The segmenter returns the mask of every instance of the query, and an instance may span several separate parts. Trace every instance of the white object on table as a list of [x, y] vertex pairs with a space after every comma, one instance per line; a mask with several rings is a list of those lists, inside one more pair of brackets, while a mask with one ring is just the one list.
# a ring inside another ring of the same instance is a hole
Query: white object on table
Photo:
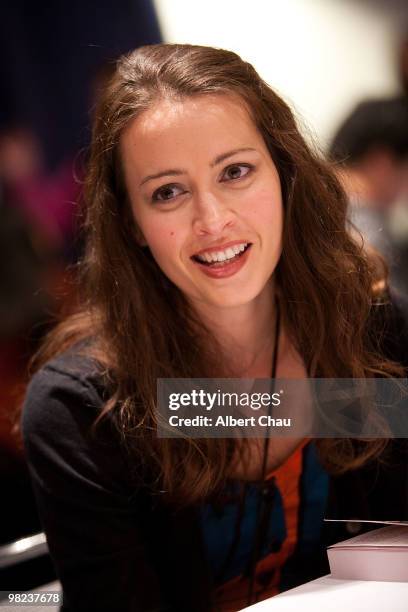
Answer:
[[358, 535], [350, 539], [334, 544], [327, 549], [328, 558], [332, 577], [348, 580], [392, 581], [408, 582], [408, 527], [393, 524]]
[[316, 612], [321, 611], [328, 612], [408, 612], [408, 582], [389, 582], [342, 580], [332, 578], [328, 575], [295, 588], [246, 608], [247, 612]]

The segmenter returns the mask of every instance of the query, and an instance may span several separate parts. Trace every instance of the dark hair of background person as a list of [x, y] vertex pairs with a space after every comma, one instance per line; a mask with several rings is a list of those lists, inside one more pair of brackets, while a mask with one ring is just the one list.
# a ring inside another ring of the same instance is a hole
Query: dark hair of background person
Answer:
[[402, 96], [401, 98], [370, 100], [358, 104], [336, 132], [329, 149], [329, 154], [332, 160], [348, 165], [353, 165], [361, 161], [367, 153], [376, 149], [386, 150], [397, 159], [401, 160], [408, 157], [408, 99]]
[[[156, 379], [160, 377], [205, 377], [233, 375], [219, 359], [221, 352], [216, 340], [197, 318], [183, 294], [165, 277], [147, 249], [136, 242], [137, 231], [125, 190], [118, 143], [125, 128], [139, 115], [164, 99], [181, 100], [202, 95], [228, 95], [237, 97], [244, 103], [263, 137], [280, 174], [285, 212], [283, 251], [275, 274], [285, 326], [306, 365], [310, 377], [362, 377], [402, 375], [402, 368], [384, 358], [379, 348], [380, 338], [368, 332], [377, 269], [360, 246], [351, 239], [345, 228], [347, 199], [329, 166], [310, 150], [297, 127], [291, 110], [258, 75], [253, 67], [233, 52], [191, 45], [156, 45], [141, 48], [121, 59], [96, 108], [91, 149], [84, 198], [86, 251], [80, 266], [80, 279], [83, 297], [80, 309], [53, 331], [34, 362], [35, 369], [80, 340], [86, 340], [81, 349], [101, 363], [109, 395], [102, 415], [110, 415], [128, 446], [139, 458], [142, 466], [148, 463], [157, 477], [156, 486], [169, 492], [168, 500], [190, 503], [200, 500], [224, 483], [236, 441], [229, 439], [156, 439], [157, 417], [155, 410]], [[334, 473], [357, 467], [380, 452], [386, 443], [382, 440], [367, 441], [356, 446], [348, 440], [318, 440], [318, 446], [324, 465]]]
[[405, 93], [406, 98], [408, 101], [408, 34], [403, 39], [400, 46], [399, 51], [398, 63], [400, 79], [403, 88]]

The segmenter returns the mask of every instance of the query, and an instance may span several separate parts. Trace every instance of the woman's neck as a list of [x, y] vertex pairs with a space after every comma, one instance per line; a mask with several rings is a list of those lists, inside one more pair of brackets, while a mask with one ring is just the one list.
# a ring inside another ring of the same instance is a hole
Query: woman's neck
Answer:
[[239, 375], [244, 375], [248, 377], [260, 376], [262, 371], [266, 370], [265, 376], [269, 376], [271, 360], [274, 342], [274, 324], [276, 313], [275, 294], [274, 289], [271, 284], [256, 298], [252, 302], [231, 308], [213, 308], [201, 303], [197, 310], [201, 319], [217, 340], [222, 350], [222, 361], [227, 363], [229, 367]]

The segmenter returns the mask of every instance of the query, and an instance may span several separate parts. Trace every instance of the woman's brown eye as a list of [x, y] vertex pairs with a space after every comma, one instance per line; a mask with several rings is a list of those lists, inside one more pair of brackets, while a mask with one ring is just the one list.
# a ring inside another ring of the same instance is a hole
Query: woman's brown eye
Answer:
[[244, 164], [235, 164], [237, 165], [232, 165], [226, 168], [224, 172], [223, 180], [234, 180], [242, 178], [248, 174], [252, 170], [251, 166]]
[[184, 191], [180, 186], [176, 185], [167, 185], [162, 187], [161, 187], [154, 192], [152, 198], [153, 201], [160, 202], [168, 201], [174, 199], [178, 195]]

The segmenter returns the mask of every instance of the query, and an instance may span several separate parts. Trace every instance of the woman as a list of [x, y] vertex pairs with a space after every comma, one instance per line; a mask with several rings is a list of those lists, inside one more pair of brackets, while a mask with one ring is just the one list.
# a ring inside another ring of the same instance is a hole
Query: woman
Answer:
[[[270, 443], [243, 441], [239, 446], [231, 439], [159, 439], [156, 420], [156, 378], [222, 377], [275, 378], [402, 376], [408, 360], [401, 347], [402, 321], [379, 284], [377, 268], [345, 231], [346, 198], [330, 169], [308, 149], [287, 106], [259, 77], [253, 68], [231, 52], [189, 45], [159, 45], [142, 48], [122, 59], [97, 108], [85, 195], [87, 246], [82, 268], [83, 303], [79, 311], [55, 330], [37, 359], [38, 370], [29, 387], [22, 424], [28, 459], [50, 550], [64, 589], [64, 610], [234, 610], [325, 572], [325, 541], [348, 536], [346, 532], [324, 533], [322, 522], [324, 513], [341, 518], [400, 518], [407, 508], [406, 495], [398, 489], [406, 472], [395, 443], [387, 452], [388, 462], [382, 467], [385, 441], [275, 439]], [[399, 478], [396, 490], [390, 475]]]

